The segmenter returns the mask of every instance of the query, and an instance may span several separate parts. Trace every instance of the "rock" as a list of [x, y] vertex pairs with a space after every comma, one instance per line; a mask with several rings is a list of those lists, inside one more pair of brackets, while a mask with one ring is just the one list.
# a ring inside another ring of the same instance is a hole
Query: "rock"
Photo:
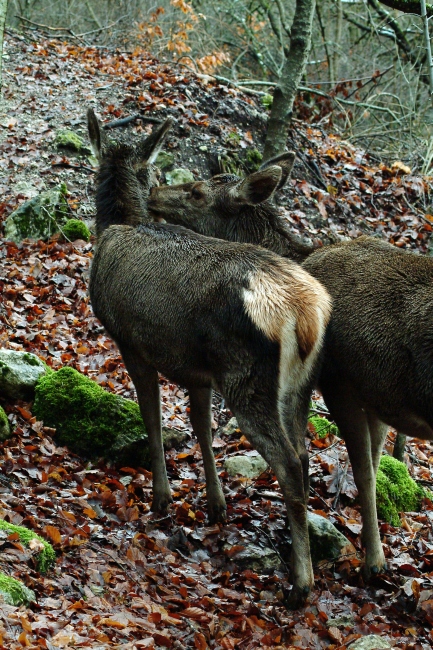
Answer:
[[349, 644], [348, 648], [351, 650], [375, 650], [388, 649], [392, 647], [388, 641], [382, 637], [377, 635], [367, 635], [356, 640], [352, 643]]
[[259, 455], [251, 456], [240, 455], [238, 456], [233, 456], [226, 459], [224, 465], [229, 476], [235, 476], [238, 474], [246, 478], [252, 479], [257, 477], [267, 470], [268, 465], [264, 459]]
[[62, 237], [63, 238], [72, 242], [81, 239], [88, 243], [90, 239], [91, 234], [89, 229], [84, 222], [78, 219], [69, 219], [66, 223], [61, 229]]
[[280, 557], [274, 550], [268, 547], [263, 547], [252, 544], [248, 544], [244, 549], [232, 557], [235, 564], [243, 568], [248, 568], [258, 573], [265, 574], [280, 569], [282, 564]]
[[342, 615], [335, 618], [329, 618], [326, 622], [326, 627], [335, 627], [339, 628], [341, 627], [350, 628], [354, 626], [355, 621], [353, 615]]
[[106, 391], [95, 382], [70, 367], [65, 367], [40, 378], [36, 386], [34, 404], [31, 412], [47, 426], [56, 428], [56, 441], [66, 445], [75, 453], [94, 459], [102, 457], [125, 466], [140, 466], [149, 467], [149, 452], [147, 442], [147, 436], [138, 405], [132, 401]]
[[4, 441], [5, 440], [10, 437], [11, 433], [11, 430], [9, 421], [7, 417], [6, 413], [2, 407], [0, 407], [0, 442]]
[[240, 431], [236, 418], [232, 417], [225, 426], [220, 428], [217, 432], [218, 437], [219, 436], [224, 435], [229, 436], [233, 435], [235, 433], [240, 433]]
[[55, 552], [51, 544], [45, 540], [36, 533], [26, 527], [15, 525], [0, 519], [0, 535], [6, 537], [12, 534], [17, 534], [21, 543], [35, 552], [37, 559], [37, 570], [44, 574], [48, 569], [52, 567], [55, 562], [56, 557]]
[[166, 170], [173, 166], [175, 159], [174, 154], [169, 152], [164, 151], [160, 151], [156, 159], [155, 164], [158, 167], [162, 170]]
[[21, 195], [29, 199], [34, 197], [38, 195], [40, 190], [36, 186], [31, 183], [27, 181], [23, 180], [15, 183], [13, 188], [16, 195]]
[[162, 427], [162, 431], [163, 445], [165, 450], [168, 451], [172, 449], [177, 449], [181, 447], [189, 438], [188, 432], [166, 427]]
[[24, 352], [6, 349], [0, 349], [0, 394], [11, 399], [20, 399], [33, 398], [35, 386], [40, 377], [50, 371], [49, 367], [35, 355], [31, 353]]
[[27, 605], [31, 602], [36, 601], [35, 593], [27, 587], [22, 582], [3, 573], [0, 573], [0, 595], [5, 603], [14, 606]]
[[166, 181], [168, 185], [174, 185], [187, 183], [194, 182], [195, 178], [191, 171], [187, 169], [183, 168], [177, 168], [170, 172], [166, 172]]
[[67, 190], [66, 186], [63, 182], [62, 184], [52, 189], [41, 193], [18, 207], [6, 220], [4, 226], [5, 239], [18, 243], [27, 238], [34, 239], [47, 239], [55, 233], [59, 232], [59, 228], [67, 222], [68, 206], [65, 194]]
[[65, 129], [62, 129], [57, 132], [55, 139], [55, 145], [59, 148], [67, 148], [78, 152], [91, 153], [90, 149], [85, 143], [83, 139], [78, 134], [73, 131]]
[[338, 558], [342, 549], [350, 544], [347, 538], [337, 530], [335, 526], [328, 520], [321, 516], [314, 513], [308, 512], [307, 514], [309, 535], [310, 539], [310, 546], [313, 562], [317, 562], [321, 560], [330, 560]]

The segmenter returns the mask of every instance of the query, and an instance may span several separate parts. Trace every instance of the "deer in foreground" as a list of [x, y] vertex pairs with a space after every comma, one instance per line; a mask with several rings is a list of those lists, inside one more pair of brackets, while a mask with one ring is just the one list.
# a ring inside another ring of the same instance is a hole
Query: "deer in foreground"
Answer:
[[[317, 382], [328, 408], [346, 443], [359, 493], [363, 523], [363, 540], [366, 550], [365, 573], [367, 578], [385, 568], [385, 559], [379, 534], [376, 509], [376, 475], [388, 425], [407, 435], [433, 440], [433, 259], [403, 251], [369, 236], [317, 249], [303, 244], [290, 232], [274, 204], [267, 199], [289, 179], [295, 156], [292, 152], [269, 160], [259, 171], [242, 180], [236, 176], [220, 175], [208, 180], [176, 186], [162, 186], [151, 191], [149, 208], [154, 218], [181, 224], [205, 235], [258, 244], [297, 261], [326, 287], [333, 299], [333, 313], [325, 336], [323, 365]], [[277, 164], [283, 170], [279, 180], [270, 172]]]
[[[106, 143], [94, 112], [87, 112], [91, 144], [100, 164], [97, 177], [96, 212], [97, 247], [91, 270], [89, 291], [94, 312], [116, 343], [135, 386], [143, 420], [148, 434], [153, 474], [153, 510], [165, 512], [171, 499], [162, 446], [158, 371], [173, 381], [186, 387], [189, 393], [191, 422], [203, 453], [210, 521], [224, 521], [226, 506], [212, 451], [211, 414], [211, 396], [213, 387], [221, 393], [251, 442], [273, 469], [283, 492], [293, 541], [292, 561], [293, 585], [289, 599], [289, 606], [298, 606], [303, 603], [313, 584], [306, 516], [306, 500], [308, 496], [308, 458], [304, 438], [309, 402], [323, 336], [330, 314], [330, 299], [322, 285], [299, 266], [269, 251], [249, 245], [208, 238], [178, 226], [147, 222], [146, 196], [156, 181], [153, 163], [170, 125], [169, 120], [136, 146]], [[272, 173], [279, 179], [282, 171], [275, 166]]]

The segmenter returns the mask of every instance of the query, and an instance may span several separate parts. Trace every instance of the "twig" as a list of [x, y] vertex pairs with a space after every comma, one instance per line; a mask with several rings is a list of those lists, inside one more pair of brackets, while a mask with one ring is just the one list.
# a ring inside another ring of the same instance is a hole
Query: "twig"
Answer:
[[342, 442], [344, 441], [340, 439], [339, 439], [327, 447], [320, 450], [310, 455], [309, 454], [309, 459], [321, 454], [321, 453], [325, 453], [329, 450], [334, 447], [338, 444]]
[[81, 37], [107, 30], [114, 26], [120, 22], [124, 19], [128, 17], [127, 15], [124, 15], [108, 25], [100, 27], [96, 29], [92, 30], [82, 33], [76, 35], [77, 37]]

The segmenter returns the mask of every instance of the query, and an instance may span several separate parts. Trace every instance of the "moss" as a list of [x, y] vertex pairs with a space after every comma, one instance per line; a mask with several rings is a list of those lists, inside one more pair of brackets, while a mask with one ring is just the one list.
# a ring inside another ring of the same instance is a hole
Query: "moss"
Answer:
[[81, 239], [87, 242], [89, 241], [91, 235], [90, 231], [84, 222], [80, 220], [76, 219], [69, 219], [66, 223], [62, 228], [62, 234], [64, 238], [70, 241], [74, 241], [78, 239]]
[[58, 132], [55, 139], [55, 143], [57, 147], [65, 147], [80, 152], [85, 146], [84, 140], [73, 131], [64, 129]]
[[43, 545], [43, 548], [39, 554], [37, 560], [37, 568], [41, 573], [45, 573], [55, 562], [56, 557], [55, 552], [50, 543], [45, 540], [36, 533], [24, 527], [9, 523], [4, 520], [0, 520], [0, 530], [5, 530], [8, 534], [17, 533], [19, 536], [20, 540], [24, 546], [28, 546], [31, 540], [36, 539]]
[[26, 605], [36, 600], [35, 593], [27, 587], [21, 582], [0, 572], [0, 594], [3, 596], [4, 600], [7, 604], [15, 606]]
[[261, 97], [261, 103], [265, 108], [269, 109], [272, 107], [273, 101], [273, 96], [269, 94], [266, 94]]
[[263, 157], [261, 153], [256, 149], [249, 149], [246, 153], [246, 159], [248, 167], [251, 172], [258, 170], [262, 161]]
[[134, 402], [108, 392], [93, 381], [71, 368], [66, 367], [42, 377], [37, 382], [33, 414], [48, 426], [57, 428], [56, 439], [76, 453], [92, 458], [104, 457], [110, 460], [123, 463], [148, 466], [149, 462], [147, 443], [147, 435], [141, 417], [138, 405]]
[[11, 431], [9, 421], [6, 413], [2, 407], [0, 407], [0, 441], [3, 441], [10, 437], [11, 433]]
[[395, 526], [400, 524], [399, 512], [414, 511], [419, 511], [421, 500], [425, 495], [425, 490], [412, 479], [405, 464], [390, 456], [382, 456], [377, 475], [376, 488], [377, 508], [379, 517]]
[[330, 434], [338, 436], [340, 435], [338, 427], [323, 416], [311, 415], [308, 421], [313, 427], [316, 433], [319, 438], [323, 438]]

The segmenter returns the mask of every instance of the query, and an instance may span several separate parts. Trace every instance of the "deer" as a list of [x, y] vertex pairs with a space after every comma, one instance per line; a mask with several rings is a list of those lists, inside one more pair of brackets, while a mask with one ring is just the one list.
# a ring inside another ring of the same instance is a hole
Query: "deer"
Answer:
[[[177, 225], [156, 223], [148, 215], [148, 194], [158, 181], [154, 161], [172, 124], [169, 119], [137, 144], [109, 143], [93, 111], [88, 110], [88, 130], [92, 148], [99, 162], [96, 184], [96, 222], [97, 244], [90, 272], [89, 292], [94, 313], [118, 347], [127, 370], [134, 384], [143, 421], [147, 432], [153, 478], [152, 510], [165, 514], [171, 501], [162, 443], [158, 372], [188, 390], [191, 424], [202, 451], [209, 519], [212, 523], [226, 520], [226, 503], [217, 472], [212, 447], [211, 412], [212, 389], [218, 390], [236, 416], [246, 436], [274, 471], [282, 490], [293, 541], [291, 564], [293, 586], [287, 599], [288, 606], [297, 607], [304, 603], [314, 583], [307, 528], [308, 462], [304, 436], [311, 393], [320, 360], [322, 342], [331, 311], [330, 297], [319, 282], [298, 265], [272, 252], [252, 245], [209, 238]], [[281, 168], [275, 166], [273, 173], [277, 179], [281, 176]]]
[[[289, 179], [295, 159], [295, 152], [288, 152], [269, 160], [256, 172], [242, 179], [237, 176], [221, 174], [210, 179], [176, 186], [162, 186], [152, 189], [147, 206], [154, 219], [180, 224], [204, 235], [260, 245], [300, 264], [326, 287], [333, 300], [332, 316], [326, 331], [322, 362], [317, 384], [346, 444], [358, 490], [363, 522], [362, 538], [365, 549], [364, 576], [368, 579], [387, 568], [379, 533], [376, 506], [376, 474], [389, 425], [403, 434], [429, 440], [433, 440], [433, 260], [398, 248], [372, 237], [362, 236], [357, 239], [318, 248], [304, 243], [292, 234], [272, 200], [274, 195]], [[275, 165], [283, 170], [280, 178], [274, 174]]]

